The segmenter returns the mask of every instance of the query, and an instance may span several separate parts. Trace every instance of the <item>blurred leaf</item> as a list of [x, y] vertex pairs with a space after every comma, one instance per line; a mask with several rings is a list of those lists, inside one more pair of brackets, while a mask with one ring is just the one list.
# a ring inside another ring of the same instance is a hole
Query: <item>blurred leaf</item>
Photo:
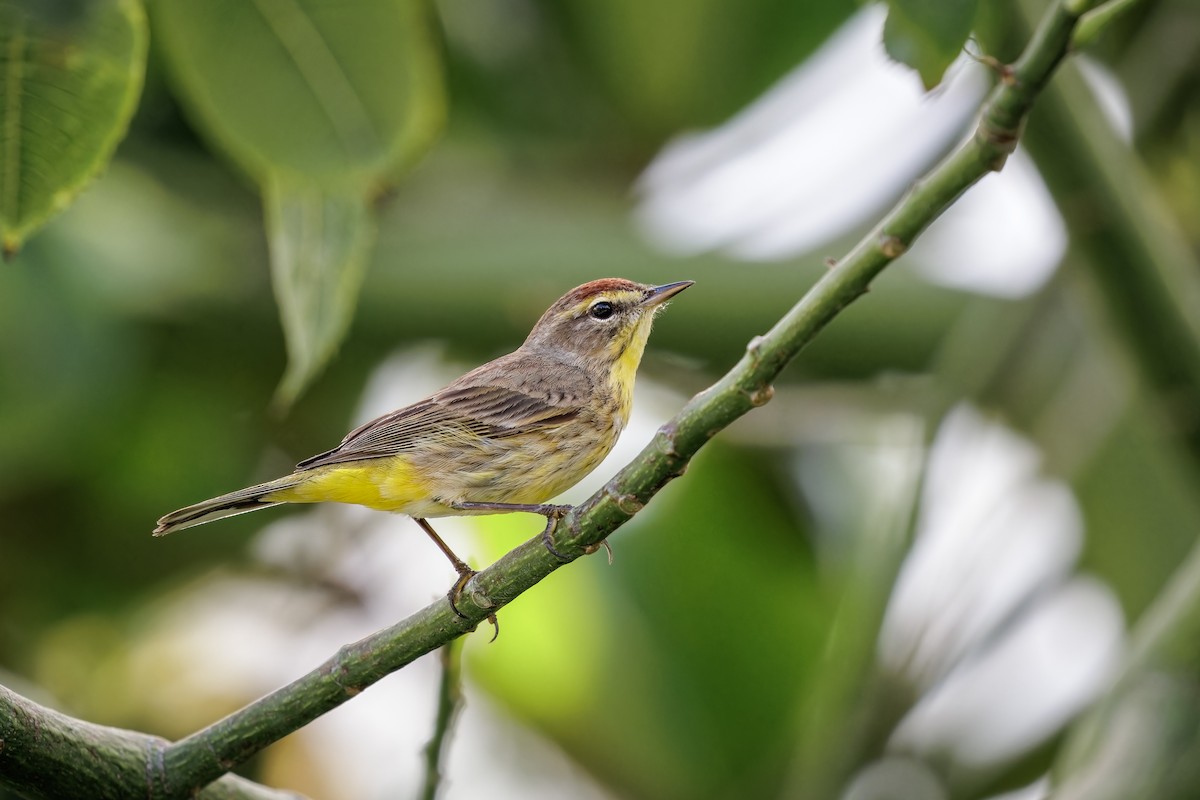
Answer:
[[416, 0], [364, 0], [349, 7], [310, 0], [224, 0], [158, 0], [153, 7], [155, 31], [183, 102], [208, 135], [261, 184], [277, 172], [303, 175], [321, 183], [377, 185], [426, 149], [440, 126], [444, 112], [439, 65], [425, 4]]
[[1200, 659], [1200, 548], [1193, 547], [1137, 624], [1126, 663], [1112, 687], [1074, 727], [1052, 773], [1055, 799], [1063, 800], [1116, 800], [1133, 797], [1178, 800], [1195, 797], [1200, 781], [1200, 697], [1195, 678]]
[[828, 638], [800, 717], [798, 755], [788, 797], [822, 798], [835, 796], [858, 767], [876, 757], [911, 702], [908, 689], [879, 669], [878, 637], [900, 569], [911, 548], [918, 503], [927, 466], [925, 442], [933, 421], [896, 416], [873, 425], [863, 425], [852, 452], [814, 448], [806, 455], [809, 474], [827, 475], [862, 500], [839, 509], [836, 518], [826, 510], [826, 533], [847, 548], [842, 560], [826, 556], [833, 606], [830, 628], [838, 633]]
[[939, 83], [947, 68], [958, 56], [971, 31], [979, 0], [888, 0], [889, 9], [884, 31], [884, 45], [889, 55], [896, 60], [913, 68], [918, 72], [926, 89], [931, 89]]
[[551, 21], [561, 26], [571, 45], [603, 85], [604, 93], [621, 108], [633, 126], [660, 138], [686, 128], [718, 124], [754, 99], [808, 55], [858, 7], [852, 0], [831, 0], [821, 3], [798, 3], [791, 0], [624, 0], [539, 0], [539, 7]]
[[259, 182], [265, 194], [273, 272], [290, 362], [276, 399], [286, 402], [298, 395], [331, 355], [351, 321], [372, 236], [367, 202], [429, 146], [445, 115], [439, 65], [426, 4], [417, 0], [369, 0], [348, 7], [309, 0], [212, 0], [200, 4], [186, 0], [158, 0], [153, 21], [182, 100], [213, 141]]
[[276, 394], [276, 404], [285, 407], [293, 401], [335, 351], [351, 321], [365, 271], [368, 253], [375, 236], [375, 221], [361, 193], [328, 191], [312, 183], [278, 178], [267, 183], [265, 200], [273, 282], [288, 347], [288, 367]]
[[37, 0], [0, 0], [0, 241], [6, 254], [15, 253], [33, 231], [69, 204], [86, 183], [102, 169], [125, 132], [140, 93], [145, 70], [148, 33], [143, 11], [137, 0], [99, 0], [87, 3], [44, 3]]
[[1117, 17], [1132, 9], [1136, 4], [1138, 0], [1111, 0], [1091, 10], [1082, 17], [1071, 42], [1074, 49], [1081, 49], [1089, 46], [1097, 40], [1102, 32], [1110, 28], [1113, 20]]
[[[828, 631], [828, 612], [817, 582], [805, 522], [785, 475], [765, 451], [730, 447], [714, 442], [690, 464], [687, 479], [667, 488], [636, 527], [613, 538], [618, 557], [613, 569], [617, 640], [611, 643], [604, 680], [590, 699], [589, 731], [559, 729], [565, 747], [592, 771], [623, 787], [643, 783], [627, 796], [695, 798], [778, 797], [784, 771], [794, 752], [795, 710], [810, 681]], [[603, 753], [587, 752], [589, 742], [604, 742]]]

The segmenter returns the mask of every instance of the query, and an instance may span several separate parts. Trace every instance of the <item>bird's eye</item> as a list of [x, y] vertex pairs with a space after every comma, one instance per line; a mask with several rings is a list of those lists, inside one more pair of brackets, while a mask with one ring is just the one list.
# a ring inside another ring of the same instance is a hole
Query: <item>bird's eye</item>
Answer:
[[601, 320], [609, 318], [613, 313], [614, 309], [611, 303], [605, 301], [601, 301], [594, 304], [590, 309], [590, 313], [592, 317]]

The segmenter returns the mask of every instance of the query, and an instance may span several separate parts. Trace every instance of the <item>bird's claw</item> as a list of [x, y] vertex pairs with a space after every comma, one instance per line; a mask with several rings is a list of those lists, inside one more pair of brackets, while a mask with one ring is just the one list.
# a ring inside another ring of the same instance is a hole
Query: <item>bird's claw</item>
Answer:
[[584, 555], [590, 555], [596, 552], [602, 547], [606, 550], [607, 554], [608, 563], [611, 567], [614, 558], [612, 549], [607, 539], [603, 539], [598, 543], [585, 546], [584, 551]]
[[561, 505], [547, 504], [543, 506], [543, 515], [549, 519], [560, 520], [575, 508], [570, 505]]
[[447, 597], [452, 610], [460, 619], [467, 619], [469, 618], [458, 609], [458, 601], [461, 597], [463, 591], [470, 580], [477, 572], [469, 569], [459, 573], [459, 577], [448, 592]]
[[559, 561], [565, 563], [570, 562], [572, 559], [555, 548], [551, 534], [554, 528], [553, 520], [550, 520], [548, 524], [541, 534], [542, 541], [545, 548]]
[[544, 546], [558, 561], [565, 563], [570, 562], [572, 558], [560, 552], [554, 545], [552, 535], [557, 526], [558, 520], [571, 510], [571, 506], [547, 506], [547, 513], [545, 514], [547, 521], [546, 525], [542, 532], [541, 537]]
[[[455, 615], [464, 620], [470, 619], [458, 609], [458, 603], [468, 583], [478, 572], [469, 568], [460, 572], [458, 578], [446, 595], [450, 606]], [[493, 612], [489, 612], [485, 618], [493, 625], [494, 631], [493, 637], [489, 641], [494, 642], [498, 636], [499, 630], [497, 615]]]

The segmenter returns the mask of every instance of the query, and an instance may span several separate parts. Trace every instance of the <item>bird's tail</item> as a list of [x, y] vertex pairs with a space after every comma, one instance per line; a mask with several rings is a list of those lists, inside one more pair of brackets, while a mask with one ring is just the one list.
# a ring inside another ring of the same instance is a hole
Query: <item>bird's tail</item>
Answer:
[[275, 480], [249, 487], [176, 510], [160, 518], [152, 534], [157, 537], [216, 520], [281, 504], [285, 501], [267, 499], [272, 494], [295, 486], [304, 480], [300, 475], [290, 475]]

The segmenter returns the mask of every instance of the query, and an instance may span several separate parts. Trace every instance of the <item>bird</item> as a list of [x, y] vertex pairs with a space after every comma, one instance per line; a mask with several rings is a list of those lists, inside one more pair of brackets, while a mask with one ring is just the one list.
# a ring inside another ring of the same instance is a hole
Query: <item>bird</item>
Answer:
[[588, 475], [611, 451], [629, 420], [634, 381], [655, 317], [671, 298], [695, 283], [689, 280], [651, 286], [615, 277], [590, 281], [569, 291], [547, 309], [518, 349], [472, 370], [430, 396], [352, 429], [335, 448], [298, 462], [293, 473], [184, 507], [160, 517], [152, 533], [157, 537], [227, 517], [285, 504], [332, 502], [355, 504], [410, 516], [452, 563], [460, 578], [450, 592], [451, 608], [462, 617], [455, 600], [475, 571], [453, 553], [429, 523], [429, 518], [528, 511], [548, 517], [542, 540], [553, 555], [566, 560], [553, 546], [548, 533], [569, 507], [547, 503]]

